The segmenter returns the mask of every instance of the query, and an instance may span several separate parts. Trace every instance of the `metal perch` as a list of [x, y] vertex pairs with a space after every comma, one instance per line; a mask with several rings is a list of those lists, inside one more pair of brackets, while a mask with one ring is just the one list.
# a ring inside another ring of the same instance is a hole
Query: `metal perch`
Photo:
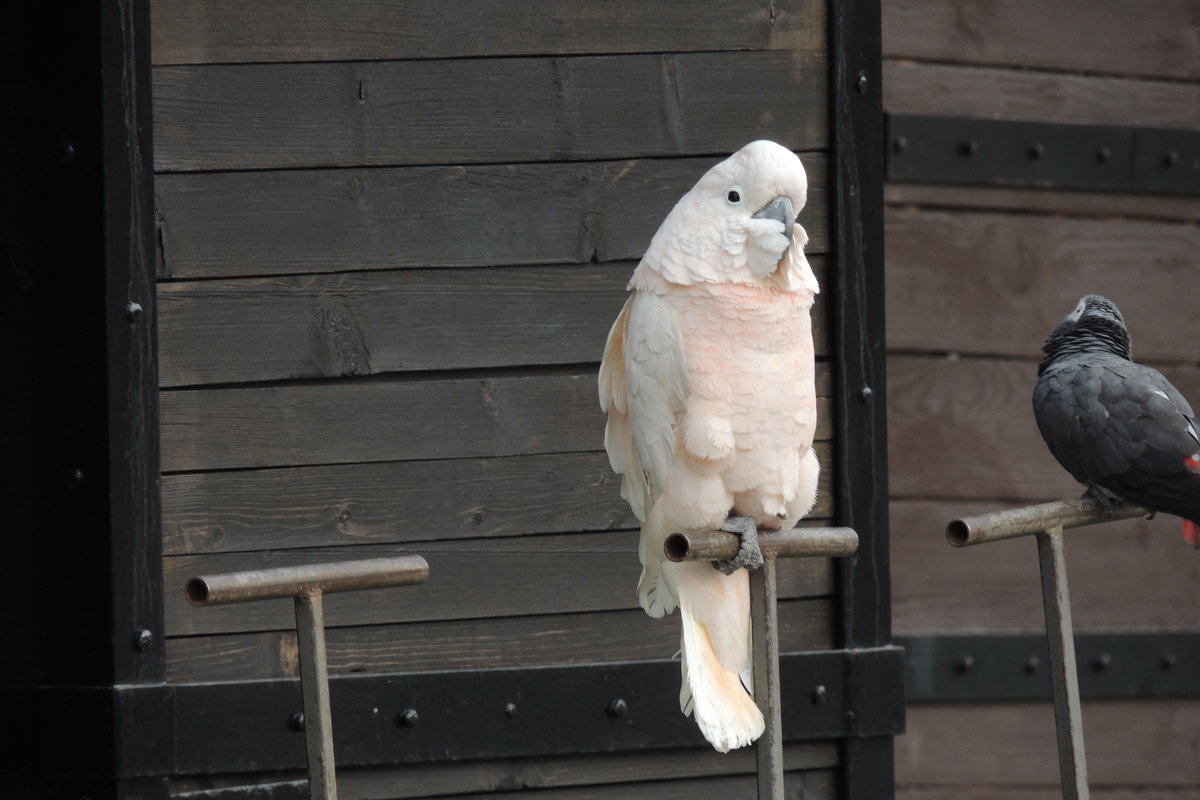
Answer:
[[1146, 510], [1126, 504], [1107, 504], [1089, 497], [1075, 500], [1055, 502], [954, 520], [947, 525], [946, 537], [953, 546], [962, 547], [1029, 535], [1037, 536], [1043, 601], [1050, 656], [1059, 758], [1063, 797], [1069, 800], [1086, 800], [1089, 796], [1071, 612], [1063, 542], [1063, 530], [1146, 515]]
[[190, 578], [185, 587], [186, 598], [195, 606], [226, 604], [289, 597], [294, 598], [299, 648], [305, 735], [308, 759], [311, 800], [336, 800], [337, 796], [324, 629], [323, 595], [328, 593], [413, 585], [423, 583], [428, 577], [429, 567], [424, 558], [414, 555], [228, 573]]
[[[758, 538], [764, 561], [762, 568], [750, 571], [751, 633], [753, 645], [753, 680], [756, 701], [765, 718], [765, 731], [756, 744], [758, 800], [780, 800], [784, 797], [778, 635], [776, 559], [796, 557], [835, 557], [852, 555], [858, 549], [858, 534], [851, 528], [794, 528], [786, 531], [759, 531]], [[736, 556], [741, 542], [736, 535], [719, 531], [699, 533], [676, 533], [669, 535], [664, 545], [664, 554], [670, 561], [699, 560], [725, 560]]]

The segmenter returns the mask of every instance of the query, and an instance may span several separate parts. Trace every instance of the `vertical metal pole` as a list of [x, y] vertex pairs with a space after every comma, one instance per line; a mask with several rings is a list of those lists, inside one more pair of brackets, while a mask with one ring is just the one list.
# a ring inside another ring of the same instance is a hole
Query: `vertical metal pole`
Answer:
[[765, 550], [763, 567], [749, 572], [750, 589], [752, 653], [753, 657], [753, 681], [755, 700], [765, 719], [765, 731], [756, 743], [758, 800], [783, 800], [784, 794], [779, 663], [776, 568], [776, 558], [773, 552]]
[[1088, 800], [1089, 796], [1073, 629], [1063, 541], [1063, 527], [1059, 526], [1037, 534], [1042, 590], [1047, 634], [1050, 651], [1053, 689], [1062, 791], [1065, 800]]
[[323, 593], [318, 589], [295, 596], [295, 605], [304, 711], [305, 734], [308, 757], [310, 794], [311, 800], [336, 800], [337, 796], [323, 613]]

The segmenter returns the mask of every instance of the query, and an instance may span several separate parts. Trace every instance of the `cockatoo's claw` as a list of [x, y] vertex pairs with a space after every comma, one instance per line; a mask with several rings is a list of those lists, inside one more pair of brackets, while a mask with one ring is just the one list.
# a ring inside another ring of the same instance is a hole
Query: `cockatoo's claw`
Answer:
[[1093, 484], [1088, 486], [1087, 490], [1081, 495], [1081, 499], [1093, 499], [1101, 503], [1107, 508], [1114, 508], [1122, 505], [1123, 501], [1118, 497], [1107, 491], [1097, 485]]
[[748, 517], [729, 516], [721, 526], [720, 530], [738, 535], [741, 541], [741, 545], [736, 556], [729, 560], [713, 562], [714, 568], [723, 574], [728, 575], [733, 574], [738, 568], [755, 569], [761, 567], [764, 561], [757, 537], [757, 526], [754, 520]]

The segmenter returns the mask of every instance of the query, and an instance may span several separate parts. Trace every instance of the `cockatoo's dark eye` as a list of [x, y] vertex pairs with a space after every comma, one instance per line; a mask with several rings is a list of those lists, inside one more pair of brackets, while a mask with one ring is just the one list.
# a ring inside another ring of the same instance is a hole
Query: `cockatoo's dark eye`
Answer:
[[727, 200], [731, 203], [737, 203], [741, 201], [741, 197], [740, 193], [736, 190], [731, 189], [727, 195]]

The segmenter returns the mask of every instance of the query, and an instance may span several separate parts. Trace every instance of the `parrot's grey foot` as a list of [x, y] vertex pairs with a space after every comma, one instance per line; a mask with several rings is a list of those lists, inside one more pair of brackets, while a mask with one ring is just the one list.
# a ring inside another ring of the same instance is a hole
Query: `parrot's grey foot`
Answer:
[[1094, 485], [1090, 485], [1085, 492], [1081, 495], [1081, 499], [1094, 499], [1110, 509], [1123, 505], [1123, 501], [1119, 498], [1101, 487]]
[[714, 562], [714, 568], [726, 575], [733, 574], [738, 568], [756, 569], [762, 566], [764, 559], [758, 543], [757, 526], [753, 518], [738, 516], [729, 516], [721, 526], [720, 530], [738, 535], [741, 541], [741, 545], [737, 554], [734, 558], [724, 561]]

